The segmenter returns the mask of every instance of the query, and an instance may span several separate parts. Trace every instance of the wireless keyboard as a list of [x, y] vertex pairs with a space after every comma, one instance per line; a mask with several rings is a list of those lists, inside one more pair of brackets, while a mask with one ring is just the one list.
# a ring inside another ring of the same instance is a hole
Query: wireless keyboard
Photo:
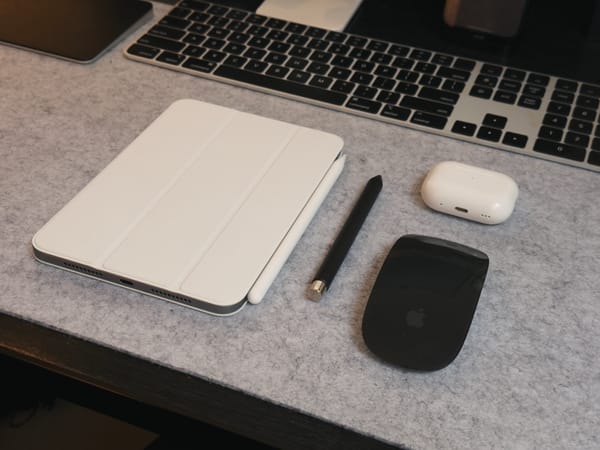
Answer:
[[146, 33], [126, 49], [125, 55], [134, 60], [301, 101], [365, 117], [595, 171], [600, 171], [600, 119], [599, 110], [600, 86], [413, 47], [352, 34], [321, 29], [203, 1], [181, 0]]

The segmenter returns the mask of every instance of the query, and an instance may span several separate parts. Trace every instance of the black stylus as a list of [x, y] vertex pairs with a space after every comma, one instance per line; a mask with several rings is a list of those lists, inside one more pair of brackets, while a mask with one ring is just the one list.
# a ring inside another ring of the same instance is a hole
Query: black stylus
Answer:
[[317, 273], [308, 290], [308, 297], [312, 300], [319, 301], [330, 286], [338, 270], [346, 256], [358, 233], [362, 225], [382, 188], [382, 179], [381, 175], [377, 175], [369, 180], [350, 214]]

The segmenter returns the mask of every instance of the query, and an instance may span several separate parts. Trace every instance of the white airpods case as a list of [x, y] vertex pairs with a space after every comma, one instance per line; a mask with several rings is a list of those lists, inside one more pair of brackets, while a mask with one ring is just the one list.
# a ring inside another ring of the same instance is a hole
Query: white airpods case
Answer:
[[428, 173], [421, 186], [421, 195], [426, 205], [435, 210], [485, 224], [498, 224], [505, 221], [513, 212], [519, 191], [517, 184], [513, 179], [502, 173], [452, 161], [444, 161], [433, 167]]

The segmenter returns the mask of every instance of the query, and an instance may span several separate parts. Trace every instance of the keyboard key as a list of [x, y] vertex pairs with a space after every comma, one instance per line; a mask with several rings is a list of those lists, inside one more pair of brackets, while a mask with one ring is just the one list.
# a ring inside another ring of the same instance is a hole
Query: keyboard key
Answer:
[[144, 45], [151, 47], [155, 47], [160, 49], [169, 51], [174, 52], [178, 52], [182, 50], [185, 46], [185, 44], [180, 42], [151, 35], [147, 34], [138, 39], [138, 43]]
[[457, 120], [454, 124], [451, 131], [455, 133], [467, 136], [473, 136], [477, 128], [475, 124], [473, 123], [466, 122]]
[[556, 84], [556, 88], [565, 91], [572, 92], [576, 92], [578, 84], [577, 82], [568, 80], [560, 79], [558, 79]]
[[128, 48], [127, 53], [132, 55], [150, 59], [154, 58], [160, 51], [159, 49], [138, 44], [133, 44]]
[[453, 106], [437, 102], [422, 99], [406, 95], [401, 99], [400, 105], [409, 108], [418, 110], [443, 116], [449, 116], [453, 110]]
[[563, 115], [567, 116], [569, 115], [571, 110], [571, 106], [568, 105], [563, 103], [554, 102], [550, 102], [547, 111], [550, 113]]
[[545, 91], [546, 91], [544, 87], [531, 84], [526, 84], [523, 89], [523, 94], [530, 96], [538, 97], [542, 97], [545, 95]]
[[464, 90], [465, 84], [465, 83], [459, 81], [449, 80], [445, 80], [442, 86], [442, 89], [454, 92], [460, 93]]
[[594, 110], [578, 107], [576, 107], [573, 111], [573, 117], [577, 119], [589, 121], [594, 121], [596, 117], [596, 113]]
[[324, 89], [326, 89], [332, 84], [333, 80], [332, 78], [327, 77], [319, 75], [316, 75], [310, 80], [309, 85], [317, 87]]
[[369, 113], [374, 114], [378, 112], [381, 107], [381, 103], [374, 101], [358, 97], [353, 96], [347, 101], [349, 102], [345, 105], [349, 108]]
[[496, 101], [509, 104], [514, 104], [516, 100], [517, 96], [515, 93], [502, 91], [497, 91], [493, 99]]
[[507, 68], [509, 69], [506, 69], [503, 76], [506, 79], [517, 81], [523, 81], [525, 78], [526, 72], [521, 70]]
[[500, 66], [489, 64], [483, 64], [482, 68], [481, 69], [481, 74], [495, 76], [493, 77], [498, 77], [502, 74], [503, 70], [504, 69]]
[[569, 159], [577, 161], [583, 161], [585, 157], [586, 153], [585, 149], [542, 139], [537, 139], [534, 147], [534, 151], [550, 155]]
[[545, 87], [548, 85], [550, 78], [549, 76], [534, 73], [530, 73], [527, 79], [527, 82], [533, 84]]
[[347, 94], [350, 94], [353, 90], [355, 86], [355, 84], [350, 82], [339, 80], [335, 82], [334, 83], [331, 89], [335, 91]]
[[596, 151], [600, 152], [600, 138], [594, 138], [592, 142], [591, 148]]
[[488, 99], [492, 96], [493, 90], [493, 89], [487, 87], [479, 86], [473, 86], [470, 92], [469, 91], [469, 95], [480, 98], [484, 99]]
[[447, 118], [439, 116], [433, 114], [429, 114], [421, 111], [415, 111], [411, 119], [412, 123], [438, 129], [443, 129], [447, 122]]
[[215, 75], [261, 87], [273, 89], [289, 94], [307, 98], [341, 106], [346, 100], [346, 96], [341, 93], [321, 89], [271, 77], [261, 74], [254, 73], [231, 67], [225, 66], [220, 66], [215, 71]]
[[384, 103], [396, 105], [400, 98], [400, 94], [393, 92], [384, 90], [379, 92], [377, 96], [376, 100]]
[[520, 148], [525, 148], [528, 140], [527, 136], [511, 132], [506, 132], [502, 140], [502, 143], [509, 146]]
[[600, 103], [600, 100], [587, 96], [581, 95], [577, 97], [576, 105], [582, 107], [592, 109], [597, 109]]
[[600, 166], [600, 151], [590, 151], [588, 158], [588, 163], [591, 164], [598, 166]]
[[552, 96], [552, 100], [564, 103], [571, 104], [573, 104], [572, 103], [574, 99], [574, 94], [557, 90], [553, 92]]
[[585, 134], [591, 134], [593, 129], [593, 124], [589, 122], [576, 119], [572, 119], [569, 124], [569, 130]]
[[591, 85], [587, 84], [583, 84], [580, 89], [580, 94], [582, 94], [588, 96], [596, 97], [596, 98], [600, 97], [600, 86]]
[[179, 65], [185, 58], [185, 56], [175, 53], [165, 51], [161, 53], [161, 55], [157, 57], [157, 61], [160, 61], [168, 64], [175, 65]]
[[288, 74], [290, 69], [284, 67], [273, 65], [271, 66], [270, 66], [266, 73], [268, 75], [273, 76], [279, 78], [284, 78]]
[[410, 109], [389, 105], [385, 105], [380, 115], [385, 117], [403, 121], [406, 121], [410, 115], [411, 111]]
[[204, 73], [208, 73], [212, 72], [217, 65], [217, 63], [210, 61], [206, 61], [195, 58], [190, 57], [181, 65], [184, 67], [196, 71], [202, 72]]
[[458, 102], [459, 98], [457, 94], [429, 87], [422, 87], [418, 95], [419, 97], [424, 98], [431, 100], [445, 102], [454, 105]]
[[477, 133], [477, 137], [481, 139], [494, 142], [498, 142], [500, 139], [503, 132], [499, 129], [483, 126], [482, 126]]
[[497, 77], [486, 75], [479, 75], [475, 80], [475, 84], [488, 87], [493, 88], [495, 87], [498, 81]]
[[568, 144], [586, 148], [588, 145], [590, 140], [589, 136], [584, 135], [577, 133], [572, 132], [568, 132], [566, 136], [565, 137], [565, 143]]
[[539, 109], [541, 105], [541, 99], [538, 97], [534, 97], [526, 95], [521, 95], [517, 104], [522, 107], [528, 108], [531, 109]]
[[502, 116], [495, 115], [490, 113], [489, 113], [484, 116], [483, 123], [486, 126], [495, 128], [502, 129], [506, 126], [507, 122], [507, 118]]
[[521, 82], [508, 79], [503, 79], [500, 83], [499, 85], [499, 89], [506, 91], [517, 92], [519, 92], [521, 88]]
[[156, 25], [149, 30], [149, 33], [158, 36], [170, 39], [177, 40], [181, 39], [186, 33], [185, 31], [164, 26]]
[[475, 66], [475, 61], [470, 60], [462, 58], [457, 58], [453, 66], [454, 67], [458, 69], [466, 70], [467, 71], [472, 71]]
[[565, 117], [548, 113], [544, 116], [543, 123], [546, 125], [558, 128], [563, 128], [565, 127], [567, 123], [567, 118]]
[[437, 75], [442, 77], [464, 82], [468, 81], [470, 76], [470, 72], [453, 68], [450, 68], [442, 66], [437, 70]]
[[538, 136], [542, 138], [559, 142], [562, 140], [563, 135], [563, 131], [560, 129], [546, 126], [542, 126], [539, 131]]

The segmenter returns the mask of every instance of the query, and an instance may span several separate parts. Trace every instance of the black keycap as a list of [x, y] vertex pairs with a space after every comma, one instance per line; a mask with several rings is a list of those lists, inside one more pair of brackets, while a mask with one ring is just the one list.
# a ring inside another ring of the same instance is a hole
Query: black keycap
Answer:
[[347, 101], [346, 107], [357, 110], [373, 114], [377, 113], [381, 107], [381, 103], [374, 101], [354, 96]]
[[552, 100], [553, 100], [564, 103], [570, 104], [573, 102], [574, 98], [574, 94], [568, 92], [558, 91], [558, 90], [553, 92], [552, 96]]
[[530, 83], [538, 85], [544, 87], [548, 85], [550, 78], [549, 76], [539, 74], [531, 73], [530, 73], [527, 79], [527, 82]]
[[403, 82], [399, 82], [396, 86], [395, 91], [401, 93], [410, 95], [414, 95], [417, 92], [418, 88], [416, 85], [409, 83]]
[[531, 84], [526, 84], [523, 89], [523, 94], [536, 97], [543, 97], [545, 93], [545, 89], [544, 87]]
[[431, 62], [442, 65], [449, 66], [453, 63], [454, 59], [454, 57], [448, 55], [440, 54], [435, 54], [431, 60]]
[[577, 99], [576, 103], [578, 106], [592, 109], [597, 109], [599, 105], [600, 101], [596, 98], [591, 97], [582, 95], [580, 95]]
[[265, 88], [274, 89], [278, 91], [311, 99], [342, 106], [346, 99], [346, 95], [341, 93], [296, 83], [271, 77], [261, 74], [254, 73], [227, 66], [220, 66], [215, 71], [215, 75], [225, 78], [234, 80]]
[[438, 129], [443, 129], [447, 122], [447, 118], [439, 116], [433, 114], [429, 114], [421, 111], [415, 111], [411, 119], [412, 123]]
[[590, 121], [594, 121], [596, 117], [596, 113], [594, 110], [578, 107], [576, 107], [573, 111], [573, 117], [577, 119]]
[[565, 91], [571, 92], [575, 92], [577, 89], [577, 82], [571, 81], [569, 80], [559, 79], [556, 84], [556, 88]]
[[548, 113], [544, 116], [543, 123], [546, 125], [558, 128], [563, 128], [566, 126], [567, 122], [567, 118], [563, 116]]
[[191, 22], [190, 21], [167, 15], [168, 16], [165, 16], [160, 20], [158, 24], [174, 28], [182, 29], [186, 29], [190, 24]]
[[457, 58], [453, 66], [454, 67], [458, 69], [460, 69], [470, 71], [475, 67], [475, 63], [474, 61], [462, 58]]
[[464, 90], [465, 84], [465, 83], [459, 81], [449, 80], [445, 80], [442, 86], [442, 89], [460, 93]]
[[537, 139], [533, 151], [577, 161], [583, 161], [585, 157], [586, 153], [585, 149], [569, 145], [541, 139]]
[[356, 89], [354, 93], [355, 96], [359, 96], [360, 97], [369, 99], [373, 99], [377, 93], [377, 89], [371, 87], [359, 85]]
[[490, 113], [489, 113], [485, 115], [483, 120], [483, 124], [489, 127], [497, 128], [502, 129], [506, 126], [507, 120], [507, 118], [502, 116], [495, 115]]
[[568, 144], [581, 147], [585, 147], [584, 148], [588, 146], [590, 140], [589, 136], [584, 135], [577, 133], [572, 132], [568, 132], [566, 136], [565, 137], [565, 143]]
[[583, 84], [580, 89], [580, 94], [582, 94], [588, 96], [596, 97], [596, 98], [600, 97], [600, 86], [591, 85], [587, 84]]
[[468, 136], [473, 136], [476, 130], [476, 125], [473, 123], [466, 122], [457, 120], [454, 124], [452, 128], [452, 132], [463, 135]]
[[470, 72], [462, 70], [442, 66], [437, 70], [437, 75], [447, 78], [459, 81], [468, 81], [470, 74]]
[[506, 132], [501, 142], [506, 145], [519, 148], [523, 148], [526, 146], [528, 139], [526, 135], [519, 134], [511, 132]]
[[175, 65], [179, 65], [185, 58], [185, 56], [175, 53], [165, 51], [161, 53], [161, 55], [156, 58], [157, 60], [168, 64]]
[[593, 129], [593, 124], [589, 122], [576, 119], [572, 119], [569, 124], [569, 130], [585, 134], [591, 134]]
[[488, 75], [479, 75], [475, 80], [475, 84], [492, 88], [494, 88], [499, 80], [496, 77]]
[[539, 109], [541, 105], [541, 98], [537, 97], [534, 97], [526, 95], [521, 95], [517, 103], [519, 106], [531, 109]]
[[470, 92], [469, 91], [469, 95], [476, 97], [485, 99], [489, 99], [492, 95], [493, 91], [491, 88], [480, 86], [473, 86]]
[[504, 73], [504, 78], [517, 81], [523, 81], [525, 78], [526, 72], [521, 70], [513, 69], [508, 68]]
[[380, 115], [385, 117], [403, 121], [406, 121], [410, 115], [411, 110], [410, 109], [389, 105], [385, 105]]
[[316, 75], [310, 80], [309, 85], [321, 88], [326, 89], [332, 84], [333, 80], [332, 78], [327, 77], [319, 75]]
[[500, 139], [503, 132], [499, 129], [483, 126], [477, 131], [477, 137], [481, 139], [494, 142], [498, 142]]
[[592, 149], [597, 151], [600, 152], [600, 138], [594, 138], [592, 141], [591, 149], [592, 147]]
[[588, 163], [591, 164], [600, 166], [600, 151], [590, 151], [588, 158]]
[[542, 126], [539, 131], [538, 136], [538, 137], [550, 140], [557, 141], [557, 142], [562, 140], [563, 135], [563, 131], [560, 129], [546, 126]]
[[504, 79], [500, 82], [499, 87], [499, 89], [512, 92], [519, 92], [521, 88], [521, 83], [518, 81], [513, 80], [509, 79]]
[[159, 49], [137, 44], [134, 44], [128, 48], [127, 53], [132, 55], [150, 59], [154, 58], [160, 51]]
[[206, 50], [206, 49], [199, 47], [191, 45], [189, 45], [183, 52], [183, 54], [189, 56], [193, 57], [198, 58], [207, 51]]
[[332, 85], [331, 89], [342, 93], [349, 94], [354, 90], [355, 84], [353, 83], [341, 80], [337, 80], [339, 81], [334, 82], [333, 87]]
[[393, 92], [385, 90], [379, 92], [376, 99], [378, 101], [389, 104], [395, 104], [399, 101], [400, 97], [400, 94]]
[[302, 83], [303, 84], [307, 82], [311, 75], [309, 73], [299, 70], [293, 70], [290, 74], [288, 78], [288, 80], [298, 83]]
[[503, 70], [504, 69], [500, 66], [489, 64], [483, 64], [482, 68], [481, 69], [481, 74], [494, 76], [497, 77], [501, 75]]
[[193, 70], [205, 73], [210, 73], [215, 68], [217, 64], [211, 61], [206, 61], [195, 58], [189, 58], [181, 65], [184, 67]]
[[459, 95], [454, 93], [428, 87], [422, 87], [418, 95], [420, 97], [436, 101], [439, 101], [455, 105], [459, 99]]
[[138, 43], [147, 46], [154, 47], [173, 52], [178, 52], [182, 50], [185, 46], [185, 44], [180, 42], [175, 41], [147, 34], [138, 39]]
[[571, 108], [569, 105], [562, 103], [554, 102], [550, 102], [548, 106], [547, 111], [554, 114], [558, 114], [567, 116], [570, 114]]
[[289, 69], [287, 68], [275, 65], [271, 65], [273, 66], [270, 66], [266, 73], [266, 74], [279, 78], [283, 78], [289, 73]]
[[156, 25], [149, 30], [149, 33], [158, 36], [170, 39], [178, 40], [182, 38], [186, 33], [185, 31], [164, 26]]
[[399, 104], [402, 106], [438, 115], [445, 116], [449, 116], [453, 110], [453, 106], [437, 102], [435, 102], [418, 98], [409, 96], [404, 96]]
[[497, 91], [493, 98], [496, 101], [509, 104], [514, 104], [516, 100], [517, 96], [515, 93], [502, 91]]

